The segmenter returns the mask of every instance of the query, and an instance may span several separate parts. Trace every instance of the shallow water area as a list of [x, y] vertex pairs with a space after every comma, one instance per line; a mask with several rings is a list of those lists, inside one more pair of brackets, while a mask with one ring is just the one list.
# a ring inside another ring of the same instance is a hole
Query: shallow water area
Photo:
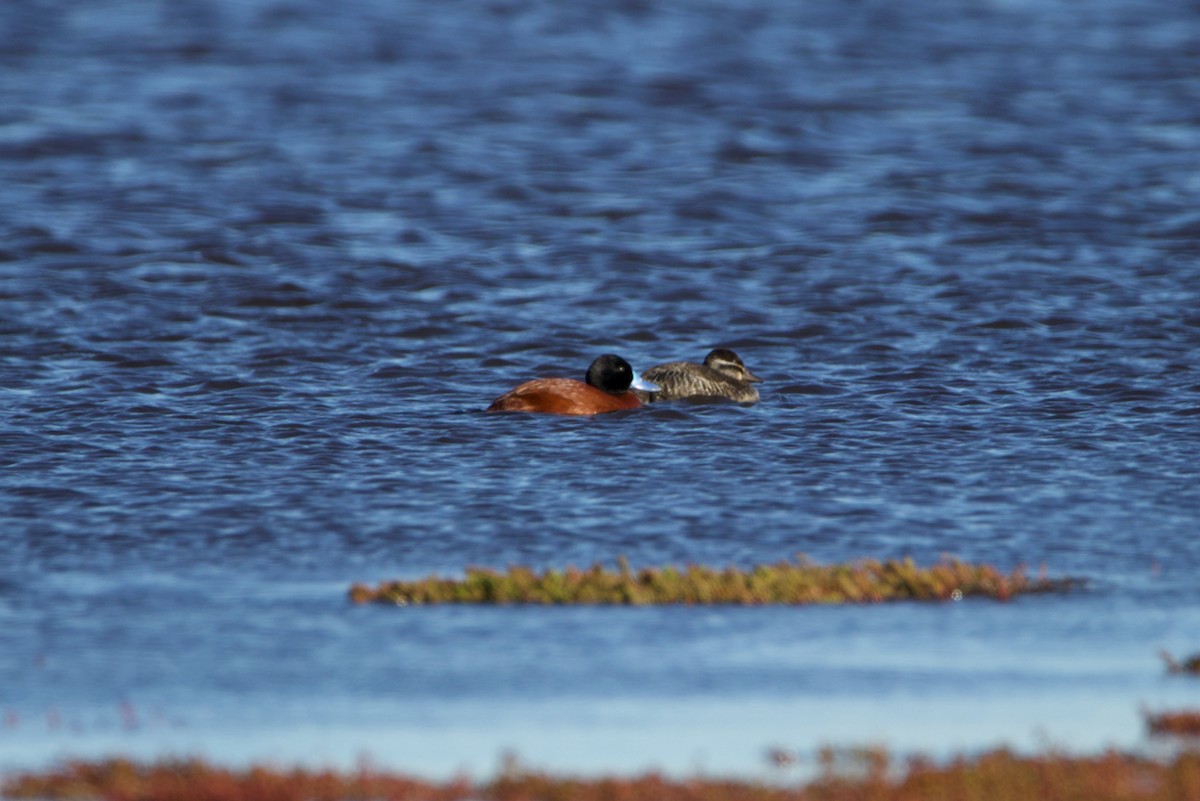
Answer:
[[[765, 750], [868, 742], [941, 754], [996, 746], [1143, 747], [1140, 707], [1200, 706], [1200, 683], [1167, 673], [1157, 653], [1200, 651], [1200, 492], [1195, 455], [1200, 449], [1200, 181], [1200, 12], [1191, 4], [968, 2], [945, 4], [636, 3], [368, 2], [24, 2], [0, 8], [0, 664], [0, 768], [37, 766], [64, 755], [192, 753], [220, 760], [351, 764], [361, 756], [426, 775], [493, 771], [507, 749], [534, 766], [577, 771], [768, 772]], [[921, 606], [722, 609], [358, 608], [345, 598], [350, 583], [459, 572], [466, 566], [706, 563], [749, 566], [802, 554], [821, 562], [943, 555], [1087, 578], [1086, 588], [1059, 596]], [[578, 377], [599, 353], [618, 352], [636, 368], [703, 355], [717, 344], [734, 349], [764, 381], [758, 405], [677, 402], [590, 418], [484, 414], [491, 399], [530, 377]]]

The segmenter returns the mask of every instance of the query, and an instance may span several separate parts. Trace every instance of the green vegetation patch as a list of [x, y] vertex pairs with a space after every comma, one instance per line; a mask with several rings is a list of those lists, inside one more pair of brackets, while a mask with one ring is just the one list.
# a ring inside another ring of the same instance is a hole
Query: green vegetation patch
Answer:
[[945, 560], [927, 568], [918, 567], [911, 559], [820, 565], [804, 560], [757, 566], [747, 570], [731, 567], [719, 569], [697, 565], [632, 570], [623, 557], [614, 571], [597, 564], [584, 571], [573, 567], [539, 573], [527, 567], [511, 567], [504, 572], [483, 568], [468, 568], [463, 579], [430, 576], [416, 581], [387, 581], [374, 588], [356, 583], [349, 591], [353, 602], [410, 605], [449, 603], [467, 604], [700, 605], [789, 605], [958, 600], [967, 596], [1005, 600], [1020, 594], [1064, 591], [1081, 583], [1078, 579], [1029, 576], [1021, 567], [1007, 574], [992, 566]]

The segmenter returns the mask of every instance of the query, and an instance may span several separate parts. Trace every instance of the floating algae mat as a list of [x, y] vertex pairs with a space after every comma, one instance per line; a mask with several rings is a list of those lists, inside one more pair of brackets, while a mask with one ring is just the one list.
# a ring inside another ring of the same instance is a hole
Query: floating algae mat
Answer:
[[865, 560], [845, 564], [821, 565], [803, 560], [756, 566], [748, 570], [699, 566], [649, 568], [633, 571], [622, 557], [614, 571], [597, 564], [586, 570], [571, 567], [538, 573], [526, 567], [511, 567], [505, 571], [469, 567], [461, 579], [432, 576], [413, 581], [390, 581], [373, 588], [357, 583], [350, 590], [350, 597], [355, 603], [424, 604], [453, 603], [463, 604], [702, 605], [789, 605], [957, 600], [968, 596], [1005, 600], [1020, 594], [1063, 591], [1081, 583], [1078, 579], [1031, 576], [1019, 568], [1007, 574], [991, 566], [945, 560], [927, 568], [918, 567], [911, 559], [883, 561]]

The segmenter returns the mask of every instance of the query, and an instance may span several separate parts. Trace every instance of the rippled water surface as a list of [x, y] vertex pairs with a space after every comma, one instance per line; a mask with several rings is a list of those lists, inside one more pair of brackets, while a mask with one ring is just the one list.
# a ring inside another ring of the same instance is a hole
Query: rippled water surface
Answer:
[[[771, 0], [478, 1], [6, 0], [0, 21], [0, 768], [72, 755], [194, 753], [219, 759], [348, 764], [360, 755], [418, 773], [490, 772], [504, 748], [537, 765], [574, 770], [761, 771], [764, 748], [871, 742], [940, 753], [998, 745], [1137, 746], [1140, 708], [1198, 704], [1198, 685], [1165, 676], [1156, 651], [1200, 651], [1200, 8], [1194, 2], [775, 2]], [[699, 562], [748, 565], [803, 554], [822, 561], [944, 554], [1089, 578], [1086, 591], [1006, 603], [806, 609], [398, 609], [349, 605], [348, 584], [481, 565]], [[598, 353], [619, 352], [637, 367], [702, 356], [715, 344], [734, 348], [765, 381], [757, 406], [681, 403], [587, 419], [482, 414], [490, 399], [531, 376], [580, 376]]]

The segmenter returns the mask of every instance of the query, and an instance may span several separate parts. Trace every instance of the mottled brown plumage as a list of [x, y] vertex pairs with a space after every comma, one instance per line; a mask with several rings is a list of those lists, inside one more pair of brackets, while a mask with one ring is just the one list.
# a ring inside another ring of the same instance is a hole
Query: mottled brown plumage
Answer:
[[671, 400], [693, 397], [708, 397], [723, 398], [746, 403], [756, 402], [759, 398], [758, 390], [752, 384], [762, 380], [747, 369], [739, 356], [731, 350], [719, 348], [713, 350], [707, 355], [703, 364], [687, 362], [674, 362], [658, 365], [647, 370], [644, 378], [659, 385], [660, 389], [652, 392], [634, 391], [643, 402]]

